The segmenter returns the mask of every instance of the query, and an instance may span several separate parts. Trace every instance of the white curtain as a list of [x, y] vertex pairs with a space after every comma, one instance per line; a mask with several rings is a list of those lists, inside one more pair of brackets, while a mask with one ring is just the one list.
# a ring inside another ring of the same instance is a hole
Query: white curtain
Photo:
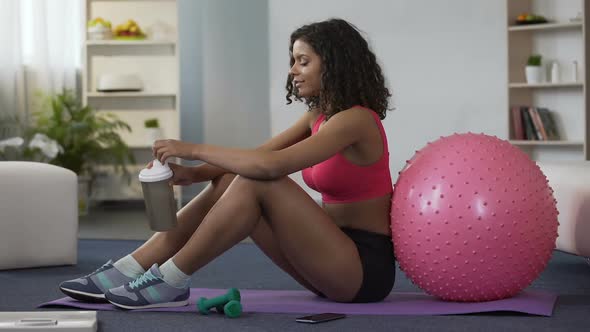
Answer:
[[0, 0], [0, 115], [10, 115], [19, 114], [26, 117], [39, 91], [45, 94], [51, 94], [59, 92], [63, 89], [76, 89], [76, 76], [81, 64], [83, 1], [79, 0]]
[[[16, 86], [23, 83], [22, 70], [22, 55], [20, 21], [20, 15], [14, 15], [20, 6], [19, 1], [0, 0], [0, 43], [1, 47], [0, 56], [0, 120], [4, 120], [6, 116], [15, 114], [19, 110], [19, 105], [23, 103], [22, 86]], [[3, 127], [2, 130], [8, 130]], [[4, 135], [0, 131], [0, 135]]]

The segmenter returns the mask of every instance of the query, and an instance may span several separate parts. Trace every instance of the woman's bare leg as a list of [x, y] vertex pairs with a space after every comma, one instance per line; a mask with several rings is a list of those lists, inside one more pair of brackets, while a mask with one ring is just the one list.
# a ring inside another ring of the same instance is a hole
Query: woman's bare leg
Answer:
[[[138, 263], [147, 271], [154, 263], [162, 264], [169, 259], [181, 249], [193, 234], [211, 208], [224, 193], [235, 177], [235, 174], [225, 174], [211, 182], [205, 189], [178, 212], [178, 226], [168, 232], [158, 232], [131, 254]], [[255, 244], [278, 266], [306, 288], [318, 293], [314, 287], [296, 272], [282, 253], [272, 230], [267, 223], [259, 223], [259, 225], [250, 235]]]
[[198, 227], [203, 219], [215, 203], [223, 194], [233, 179], [235, 175], [228, 174], [214, 179], [200, 194], [193, 199], [177, 213], [177, 219], [178, 223], [176, 227], [166, 232], [157, 232], [148, 240], [131, 254], [136, 261], [146, 270], [150, 268], [154, 263], [162, 264], [182, 248]]
[[282, 254], [292, 268], [306, 281], [329, 298], [336, 301], [349, 301], [354, 298], [362, 282], [362, 267], [356, 246], [353, 241], [340, 230], [326, 213], [311, 197], [289, 178], [284, 178], [272, 181], [261, 181], [244, 178], [238, 176], [208, 213], [199, 227], [185, 245], [173, 258], [175, 264], [185, 273], [190, 275], [249, 235], [254, 234], [261, 223], [267, 222]]

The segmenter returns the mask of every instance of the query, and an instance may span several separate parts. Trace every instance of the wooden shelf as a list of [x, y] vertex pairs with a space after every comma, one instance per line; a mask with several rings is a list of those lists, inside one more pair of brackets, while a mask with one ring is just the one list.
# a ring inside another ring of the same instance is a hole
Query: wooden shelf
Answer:
[[566, 141], [562, 140], [552, 141], [545, 141], [525, 140], [510, 140], [509, 142], [514, 145], [525, 146], [577, 146], [581, 147], [585, 144], [581, 141]]
[[[590, 57], [590, 28], [588, 24], [590, 16], [590, 1], [583, 0], [560, 2], [559, 6], [554, 1], [540, 0], [506, 0], [507, 76], [507, 104], [505, 109], [506, 131], [510, 143], [520, 148], [534, 160], [550, 160], [554, 159], [575, 160], [590, 160], [590, 95], [587, 90], [588, 86]], [[532, 55], [542, 55], [544, 73], [548, 77], [544, 83], [527, 84], [525, 67]], [[516, 24], [516, 19], [524, 13], [533, 13], [542, 15], [551, 21], [537, 24]], [[558, 64], [559, 83], [550, 83], [552, 62]], [[541, 133], [548, 128], [553, 140], [526, 140], [532, 138], [547, 137]], [[530, 108], [542, 110], [543, 115], [530, 112]], [[528, 108], [529, 112], [524, 112], [522, 108]], [[514, 111], [515, 106], [520, 113]]]
[[[132, 1], [141, 2], [172, 2], [177, 0], [134, 0]], [[89, 0], [87, 1], [91, 3], [102, 2], [107, 2], [120, 1], [124, 1], [122, 0]]]
[[111, 39], [109, 40], [87, 40], [86, 43], [87, 46], [102, 46], [106, 45], [111, 46], [175, 46], [177, 41], [165, 40], [151, 40], [147, 39], [143, 40], [121, 40]]
[[88, 92], [87, 95], [88, 98], [131, 98], [129, 97], [135, 98], [139, 98], [143, 97], [150, 98], [160, 98], [164, 97], [169, 98], [175, 98], [177, 94], [173, 93], [165, 93], [143, 92]]
[[561, 83], [540, 83], [536, 84], [522, 83], [509, 83], [509, 87], [512, 88], [583, 88], [583, 83], [581, 82], [565, 82]]
[[[158, 119], [162, 132], [166, 137], [178, 139], [180, 135], [180, 66], [178, 30], [178, 0], [84, 0], [84, 17], [81, 28], [86, 39], [83, 44], [82, 98], [83, 104], [91, 107], [99, 112], [111, 113], [131, 127], [132, 131], [121, 130], [120, 137], [129, 147], [139, 165], [130, 165], [136, 174], [151, 158], [151, 147], [149, 135], [145, 128], [145, 120], [153, 118]], [[114, 27], [132, 17], [148, 35], [148, 38], [139, 40], [109, 39], [101, 40], [89, 39], [86, 22], [97, 17], [101, 17], [112, 22]], [[97, 186], [99, 200], [116, 200], [141, 198], [141, 187], [136, 176], [132, 176], [132, 184], [125, 183], [118, 175], [106, 170]], [[144, 87], [144, 91], [97, 92], [99, 78], [104, 74], [118, 74], [135, 74], [140, 77]], [[151, 38], [150, 30], [155, 33], [160, 25], [163, 39], [156, 40]], [[182, 201], [179, 187], [174, 189], [177, 200]]]
[[583, 25], [582, 22], [556, 22], [554, 23], [547, 23], [524, 25], [513, 25], [508, 27], [508, 31], [529, 31], [548, 30], [571, 29], [578, 29], [582, 30]]

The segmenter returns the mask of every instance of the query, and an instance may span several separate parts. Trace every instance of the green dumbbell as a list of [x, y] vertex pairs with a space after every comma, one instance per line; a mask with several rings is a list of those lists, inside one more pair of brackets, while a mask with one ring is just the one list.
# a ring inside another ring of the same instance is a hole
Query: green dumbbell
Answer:
[[238, 289], [234, 288], [230, 288], [227, 293], [221, 296], [216, 297], [209, 299], [203, 297], [199, 299], [197, 303], [197, 307], [200, 313], [204, 314], [208, 314], [210, 309], [215, 307], [219, 311], [224, 313], [225, 305], [231, 301], [236, 301], [239, 303], [241, 297]]
[[240, 302], [235, 300], [231, 300], [233, 301], [229, 301], [223, 308], [223, 311], [227, 317], [232, 318], [236, 318], [240, 316], [242, 312], [242, 306]]
[[215, 307], [217, 312], [225, 315], [230, 318], [235, 318], [240, 316], [242, 312], [242, 307], [240, 302], [235, 300], [233, 300], [224, 305], [219, 305]]

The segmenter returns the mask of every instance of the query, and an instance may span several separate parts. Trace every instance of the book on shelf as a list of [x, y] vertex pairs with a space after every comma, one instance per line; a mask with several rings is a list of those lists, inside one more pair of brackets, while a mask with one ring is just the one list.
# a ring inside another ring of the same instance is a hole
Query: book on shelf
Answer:
[[548, 140], [547, 136], [540, 118], [536, 109], [537, 108], [529, 107], [528, 110], [530, 116], [533, 122], [533, 124], [535, 131], [536, 137], [540, 140]]
[[521, 107], [520, 110], [522, 118], [522, 121], [524, 125], [525, 137], [526, 140], [539, 140], [539, 136], [538, 138], [529, 110], [529, 107]]
[[552, 113], [546, 108], [537, 108], [537, 112], [538, 112], [544, 127], [545, 131], [547, 132], [548, 140], [559, 140], [560, 136], [557, 130], [557, 127]]
[[513, 138], [517, 140], [536, 140], [543, 141], [560, 139], [552, 112], [546, 108], [525, 106], [515, 106], [511, 108], [511, 115], [513, 134]]
[[513, 130], [513, 135], [514, 139], [519, 140], [523, 140], [525, 139], [524, 128], [521, 114], [520, 109], [519, 107], [512, 107], [511, 110], [511, 114]]

